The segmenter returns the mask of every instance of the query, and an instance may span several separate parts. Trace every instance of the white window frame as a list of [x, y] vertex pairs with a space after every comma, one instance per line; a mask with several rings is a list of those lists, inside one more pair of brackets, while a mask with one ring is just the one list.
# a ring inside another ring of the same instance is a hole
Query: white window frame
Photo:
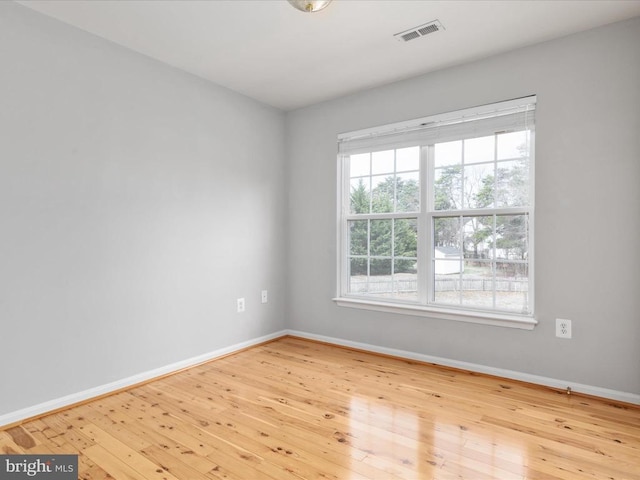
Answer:
[[[446, 212], [448, 216], [469, 216], [517, 213], [527, 213], [529, 223], [528, 263], [529, 275], [528, 291], [531, 313], [525, 314], [477, 309], [460, 306], [445, 306], [432, 303], [433, 282], [431, 253], [434, 249], [432, 228], [433, 218], [443, 217], [443, 212], [433, 210], [433, 195], [429, 194], [434, 185], [432, 145], [421, 145], [420, 164], [420, 211], [416, 213], [395, 213], [381, 214], [384, 218], [394, 218], [417, 217], [418, 221], [418, 286], [418, 302], [413, 302], [348, 293], [349, 281], [348, 257], [349, 253], [348, 220], [353, 218], [350, 214], [350, 182], [349, 165], [342, 154], [338, 153], [337, 224], [337, 295], [333, 300], [340, 306], [388, 313], [409, 315], [531, 330], [537, 325], [534, 308], [534, 251], [535, 161], [535, 129], [531, 128], [530, 144], [529, 206], [514, 208], [465, 209]], [[536, 104], [536, 96], [522, 98], [383, 126], [345, 133], [338, 136], [339, 142], [351, 139], [366, 139], [406, 131], [411, 132], [425, 125], [457, 121], [461, 118], [472, 120], [483, 117], [497, 110], [513, 108], [521, 104]], [[380, 214], [371, 214], [371, 218], [379, 218]], [[358, 219], [367, 219], [361, 214]]]

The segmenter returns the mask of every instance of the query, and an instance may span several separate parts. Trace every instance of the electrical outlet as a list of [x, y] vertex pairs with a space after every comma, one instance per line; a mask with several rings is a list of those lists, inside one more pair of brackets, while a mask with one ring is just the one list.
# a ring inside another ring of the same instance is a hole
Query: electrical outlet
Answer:
[[261, 295], [261, 302], [264, 304], [268, 302], [268, 291], [266, 290], [262, 290]]
[[237, 301], [237, 312], [240, 313], [244, 312], [245, 310], [245, 298], [238, 298]]
[[572, 324], [571, 320], [556, 318], [556, 337], [568, 339], [572, 339]]

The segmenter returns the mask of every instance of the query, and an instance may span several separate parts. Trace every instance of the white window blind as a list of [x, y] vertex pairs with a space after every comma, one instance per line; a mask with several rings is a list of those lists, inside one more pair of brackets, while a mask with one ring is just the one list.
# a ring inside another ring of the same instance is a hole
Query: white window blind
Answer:
[[416, 145], [425, 145], [485, 136], [495, 133], [534, 129], [535, 96], [531, 96], [509, 101], [447, 113], [389, 125], [383, 127], [367, 129], [339, 135], [339, 153], [344, 155], [401, 148]]

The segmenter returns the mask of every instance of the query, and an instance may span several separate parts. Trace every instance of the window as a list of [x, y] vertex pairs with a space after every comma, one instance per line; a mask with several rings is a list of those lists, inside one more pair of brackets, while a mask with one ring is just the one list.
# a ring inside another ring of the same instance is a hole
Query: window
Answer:
[[337, 301], [341, 305], [425, 315], [527, 328], [534, 327], [533, 294], [534, 124], [535, 96], [339, 135], [340, 198], [339, 203], [339, 292]]

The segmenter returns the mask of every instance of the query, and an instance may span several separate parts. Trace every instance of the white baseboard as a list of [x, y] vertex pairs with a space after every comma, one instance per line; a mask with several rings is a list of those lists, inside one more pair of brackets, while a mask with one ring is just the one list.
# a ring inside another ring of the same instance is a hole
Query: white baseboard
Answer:
[[566, 390], [568, 386], [574, 392], [627, 403], [640, 405], [640, 395], [632, 393], [619, 391], [562, 380], [477, 364], [417, 353], [346, 340], [294, 330], [287, 330], [286, 333], [290, 335], [358, 349], [383, 354], [429, 363], [505, 378]]
[[333, 344], [378, 353], [480, 373], [561, 389], [570, 387], [573, 391], [607, 399], [640, 405], [640, 395], [550, 378], [439, 357], [325, 336], [294, 330], [284, 330], [226, 347], [198, 356], [96, 387], [2, 415], [0, 415], [0, 427], [18, 422], [107, 394], [220, 357], [239, 351], [243, 349], [287, 335], [290, 335]]
[[156, 378], [220, 357], [239, 351], [246, 348], [287, 335], [287, 331], [281, 331], [226, 347], [162, 367], [131, 376], [123, 379], [62, 397], [9, 413], [0, 416], [0, 427], [18, 422], [62, 408], [66, 407], [129, 387]]

